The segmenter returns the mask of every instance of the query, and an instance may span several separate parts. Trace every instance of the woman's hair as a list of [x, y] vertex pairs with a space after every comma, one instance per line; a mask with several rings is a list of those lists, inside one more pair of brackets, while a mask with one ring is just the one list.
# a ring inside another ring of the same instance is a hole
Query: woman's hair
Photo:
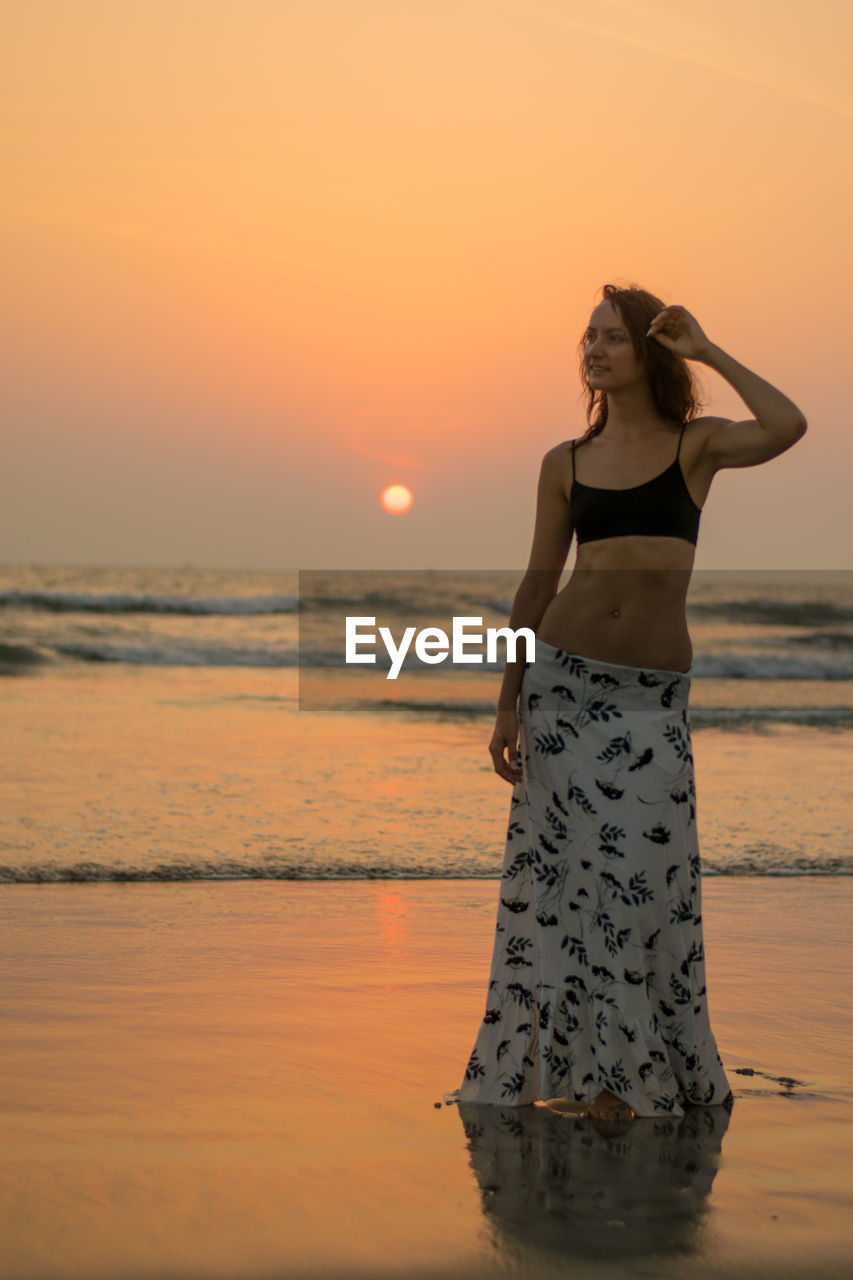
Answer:
[[[602, 288], [602, 301], [608, 301], [616, 308], [628, 330], [634, 351], [644, 365], [656, 407], [663, 417], [682, 423], [696, 416], [702, 406], [696, 380], [686, 361], [652, 338], [646, 336], [651, 320], [666, 306], [660, 299], [635, 285], [624, 287], [607, 284]], [[582, 336], [579, 346], [581, 384], [587, 400], [587, 420], [590, 427], [582, 439], [587, 440], [601, 432], [607, 420], [608, 409], [606, 392], [594, 389], [589, 384], [584, 356], [585, 341]]]

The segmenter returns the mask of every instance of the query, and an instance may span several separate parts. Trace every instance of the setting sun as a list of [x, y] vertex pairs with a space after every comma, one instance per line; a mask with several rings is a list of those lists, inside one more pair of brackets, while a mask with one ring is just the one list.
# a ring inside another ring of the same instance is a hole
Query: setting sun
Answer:
[[381, 495], [381, 504], [386, 511], [392, 514], [403, 514], [411, 508], [413, 501], [413, 495], [406, 485], [394, 484], [385, 488]]

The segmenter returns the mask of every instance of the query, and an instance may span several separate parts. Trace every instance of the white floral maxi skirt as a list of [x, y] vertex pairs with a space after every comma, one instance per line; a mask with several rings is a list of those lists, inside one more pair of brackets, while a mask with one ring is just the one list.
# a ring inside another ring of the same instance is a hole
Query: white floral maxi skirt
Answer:
[[710, 1026], [706, 994], [694, 772], [688, 711], [689, 673], [608, 663], [569, 653], [537, 640], [535, 662], [524, 671], [520, 701], [520, 737], [523, 778], [513, 789], [486, 1011], [456, 1101], [518, 1107], [540, 1099], [560, 1098], [587, 1103], [606, 1088], [626, 1101], [638, 1116], [683, 1115], [685, 1106], [732, 1105], [733, 1097]]

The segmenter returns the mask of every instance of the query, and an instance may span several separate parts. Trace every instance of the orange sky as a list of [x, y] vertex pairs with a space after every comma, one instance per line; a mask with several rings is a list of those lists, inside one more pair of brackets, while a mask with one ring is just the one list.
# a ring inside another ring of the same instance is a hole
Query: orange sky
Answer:
[[[696, 567], [850, 567], [853, 440], [848, 408], [851, 188], [849, 163], [853, 101], [845, 85], [853, 18], [841, 1], [770, 5], [760, 0], [602, 0], [594, 6], [558, 0], [28, 0], [0, 18], [2, 48], [4, 461], [0, 492], [0, 560], [274, 567], [523, 567], [529, 547], [538, 464], [544, 449], [585, 429], [576, 376], [576, 339], [606, 280], [633, 281], [691, 309], [715, 342], [788, 393], [806, 411], [811, 430], [798, 447], [767, 465], [718, 474], [704, 513]], [[410, 485], [416, 504], [404, 518], [382, 513], [378, 494], [392, 481]], [[708, 372], [709, 411], [748, 417], [736, 396]]]

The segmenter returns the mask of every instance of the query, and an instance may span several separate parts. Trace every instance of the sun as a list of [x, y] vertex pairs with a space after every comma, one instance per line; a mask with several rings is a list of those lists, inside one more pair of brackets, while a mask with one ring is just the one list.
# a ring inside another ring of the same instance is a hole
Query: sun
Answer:
[[385, 511], [391, 514], [403, 514], [409, 511], [413, 502], [413, 494], [407, 486], [400, 484], [392, 484], [384, 489], [381, 495], [380, 501]]

